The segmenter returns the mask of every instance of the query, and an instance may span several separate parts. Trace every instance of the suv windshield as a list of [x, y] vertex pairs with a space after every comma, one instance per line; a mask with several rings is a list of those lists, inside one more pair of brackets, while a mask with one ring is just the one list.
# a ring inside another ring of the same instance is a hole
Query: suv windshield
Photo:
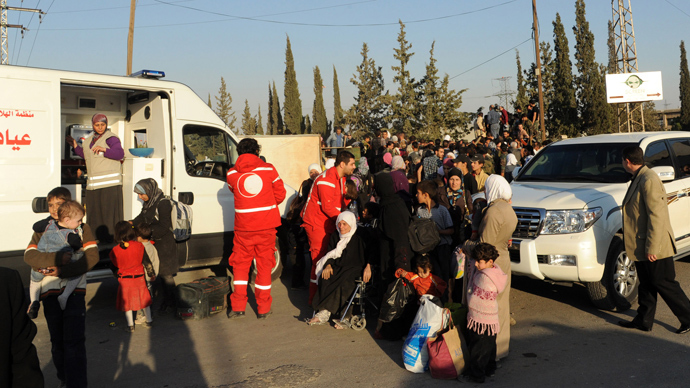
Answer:
[[547, 147], [537, 154], [519, 174], [517, 181], [556, 181], [581, 182], [623, 183], [628, 181], [631, 176], [623, 169], [621, 156], [623, 149], [628, 146], [638, 144], [632, 143], [604, 143], [600, 144], [556, 145]]

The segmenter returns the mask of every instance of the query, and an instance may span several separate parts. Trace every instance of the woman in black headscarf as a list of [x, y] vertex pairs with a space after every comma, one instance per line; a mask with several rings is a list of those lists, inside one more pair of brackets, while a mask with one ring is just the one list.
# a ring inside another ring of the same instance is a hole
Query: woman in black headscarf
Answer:
[[157, 251], [160, 261], [158, 277], [163, 284], [164, 299], [160, 307], [160, 312], [165, 312], [168, 307], [174, 308], [175, 304], [174, 290], [175, 286], [174, 277], [179, 269], [179, 263], [177, 257], [176, 243], [174, 238], [171, 215], [172, 209], [172, 202], [166, 198], [154, 179], [149, 178], [138, 181], [133, 190], [143, 202], [142, 212], [131, 222], [136, 226], [141, 223], [146, 223], [150, 225], [152, 234], [151, 238]]

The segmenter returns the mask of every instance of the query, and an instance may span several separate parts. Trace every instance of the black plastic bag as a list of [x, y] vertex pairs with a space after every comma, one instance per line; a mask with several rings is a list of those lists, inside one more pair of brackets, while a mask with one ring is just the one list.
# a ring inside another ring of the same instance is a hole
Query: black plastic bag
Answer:
[[390, 322], [400, 317], [404, 311], [405, 307], [415, 296], [415, 292], [410, 283], [404, 278], [398, 278], [395, 282], [390, 285], [385, 295], [383, 300], [379, 319], [384, 322]]

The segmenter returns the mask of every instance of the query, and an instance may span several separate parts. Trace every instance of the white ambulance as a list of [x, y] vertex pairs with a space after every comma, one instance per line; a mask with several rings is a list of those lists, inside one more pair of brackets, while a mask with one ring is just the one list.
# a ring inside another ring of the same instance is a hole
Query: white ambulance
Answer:
[[[164, 193], [181, 202], [191, 205], [194, 217], [191, 240], [178, 244], [178, 254], [181, 265], [190, 267], [217, 264], [231, 253], [234, 224], [234, 200], [226, 184], [226, 173], [236, 160], [237, 138], [209, 106], [188, 87], [179, 83], [160, 80], [164, 73], [155, 71], [143, 71], [135, 76], [115, 76], [0, 65], [0, 175], [2, 179], [0, 190], [0, 227], [0, 265], [28, 270], [21, 259], [32, 232], [33, 223], [48, 216], [45, 195], [58, 185], [69, 188], [77, 201], [82, 199], [83, 175], [76, 170], [86, 171], [84, 161], [72, 153], [65, 141], [66, 134], [78, 139], [85, 137], [91, 129], [91, 117], [96, 113], [107, 114], [109, 129], [120, 138], [125, 152], [123, 171], [124, 217], [129, 220], [139, 214], [142, 205], [133, 192], [134, 183], [143, 178], [155, 178]], [[143, 146], [154, 149], [149, 157], [137, 157], [127, 150]], [[287, 186], [287, 197], [281, 206], [282, 215], [295, 192]], [[280, 272], [280, 259], [274, 271]]]

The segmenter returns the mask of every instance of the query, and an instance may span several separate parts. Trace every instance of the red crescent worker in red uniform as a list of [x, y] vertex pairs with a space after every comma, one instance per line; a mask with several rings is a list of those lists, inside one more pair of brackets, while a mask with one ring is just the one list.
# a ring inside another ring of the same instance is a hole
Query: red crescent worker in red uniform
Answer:
[[353, 174], [356, 167], [354, 155], [347, 151], [342, 151], [336, 156], [335, 165], [318, 176], [314, 181], [306, 203], [302, 211], [303, 225], [309, 241], [312, 263], [309, 294], [309, 304], [311, 305], [313, 297], [317, 289], [315, 270], [317, 261], [327, 252], [328, 242], [331, 234], [335, 231], [335, 220], [342, 210], [346, 209], [347, 204], [345, 198], [346, 187], [345, 182], [347, 177]]
[[282, 224], [278, 206], [285, 199], [286, 189], [274, 166], [259, 159], [260, 147], [256, 139], [246, 138], [240, 141], [237, 147], [239, 156], [234, 167], [227, 172], [227, 181], [230, 191], [234, 194], [235, 216], [233, 251], [229, 259], [229, 265], [233, 267], [233, 278], [234, 290], [230, 297], [232, 310], [228, 315], [229, 319], [244, 318], [247, 301], [247, 288], [250, 265], [256, 258], [257, 275], [255, 283], [255, 295], [258, 307], [258, 319], [266, 319], [271, 313], [271, 273], [275, 263], [276, 228]]

